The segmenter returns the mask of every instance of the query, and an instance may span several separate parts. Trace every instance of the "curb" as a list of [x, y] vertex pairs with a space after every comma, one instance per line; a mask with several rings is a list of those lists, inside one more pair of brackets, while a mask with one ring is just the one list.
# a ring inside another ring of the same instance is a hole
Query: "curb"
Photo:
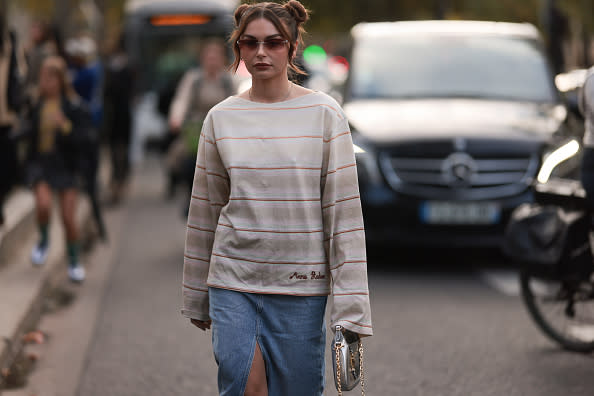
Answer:
[[11, 259], [16, 256], [22, 242], [35, 226], [35, 215], [34, 198], [32, 193], [25, 189], [17, 189], [11, 193], [4, 206], [5, 218], [5, 222], [4, 226], [0, 228], [0, 270], [11, 264]]
[[[22, 335], [36, 326], [44, 310], [44, 300], [49, 291], [56, 287], [62, 278], [64, 280], [66, 254], [64, 233], [60, 218], [54, 207], [50, 228], [50, 250], [46, 264], [40, 268], [33, 267], [30, 260], [30, 252], [36, 241], [37, 237], [36, 232], [21, 232], [15, 245], [9, 250], [13, 252], [11, 265], [0, 268], [0, 370], [9, 369], [18, 353], [22, 348]], [[82, 242], [91, 238], [91, 207], [87, 197], [80, 195], [77, 216]], [[0, 374], [0, 394], [4, 379]], [[9, 244], [4, 238], [1, 245]]]

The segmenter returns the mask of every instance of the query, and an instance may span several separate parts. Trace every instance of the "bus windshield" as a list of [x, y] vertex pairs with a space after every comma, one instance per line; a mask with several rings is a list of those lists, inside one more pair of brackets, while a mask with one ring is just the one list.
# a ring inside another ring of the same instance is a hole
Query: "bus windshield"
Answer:
[[130, 0], [126, 7], [126, 25], [125, 30], [128, 53], [138, 73], [137, 90], [142, 91], [158, 91], [176, 81], [188, 69], [194, 66], [199, 66], [197, 54], [204, 39], [208, 37], [227, 38], [233, 28], [232, 14], [238, 0], [148, 0]]
[[179, 78], [180, 74], [182, 74], [191, 67], [198, 66], [198, 49], [202, 37], [190, 36], [168, 37], [155, 37], [145, 36], [140, 43], [140, 50], [142, 59], [146, 60], [141, 65], [142, 69], [140, 85], [146, 90], [152, 90], [159, 91], [168, 82]]

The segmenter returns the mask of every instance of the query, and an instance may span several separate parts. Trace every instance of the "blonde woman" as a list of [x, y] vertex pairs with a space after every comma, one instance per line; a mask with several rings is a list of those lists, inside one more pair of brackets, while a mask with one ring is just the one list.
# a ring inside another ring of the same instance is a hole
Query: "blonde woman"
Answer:
[[40, 233], [40, 239], [33, 249], [31, 258], [34, 265], [41, 266], [47, 259], [49, 247], [49, 234], [48, 229], [54, 192], [58, 192], [62, 219], [66, 233], [68, 260], [68, 275], [73, 282], [82, 282], [85, 277], [85, 271], [79, 260], [79, 240], [75, 214], [78, 195], [77, 180], [80, 158], [78, 142], [89, 126], [88, 112], [82, 107], [80, 101], [73, 92], [68, 80], [65, 60], [56, 56], [50, 56], [43, 61], [39, 78], [39, 100], [32, 112], [30, 123], [30, 138], [27, 175], [28, 181], [34, 190], [36, 205], [36, 215]]
[[332, 295], [331, 327], [339, 325], [354, 335], [371, 336], [372, 332], [366, 265], [365, 241], [353, 147], [347, 120], [340, 106], [327, 95], [300, 87], [289, 80], [289, 72], [301, 73], [294, 62], [308, 13], [300, 2], [292, 0], [284, 4], [262, 3], [239, 6], [235, 13], [236, 28], [231, 39], [235, 55], [235, 70], [242, 59], [252, 76], [252, 87], [238, 96], [232, 96], [215, 106], [205, 119], [199, 144], [186, 241], [183, 290], [184, 299], [182, 313], [203, 331], [212, 327], [213, 348], [218, 366], [218, 385], [220, 395], [247, 395], [320, 396], [324, 389], [325, 314], [327, 295]]

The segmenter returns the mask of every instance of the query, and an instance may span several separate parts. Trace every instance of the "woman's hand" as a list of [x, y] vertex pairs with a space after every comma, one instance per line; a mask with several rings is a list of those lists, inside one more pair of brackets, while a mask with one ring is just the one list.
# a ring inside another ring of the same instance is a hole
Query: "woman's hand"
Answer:
[[66, 122], [66, 118], [62, 111], [61, 110], [57, 110], [53, 116], [53, 121], [56, 128], [62, 129]]
[[56, 128], [60, 130], [65, 134], [69, 134], [71, 132], [72, 126], [72, 125], [69, 119], [65, 117], [64, 113], [60, 110], [54, 114], [53, 121]]
[[208, 329], [210, 329], [212, 321], [210, 320], [206, 321], [202, 321], [195, 319], [191, 319], [191, 323], [202, 330], [205, 331]]
[[170, 132], [174, 135], [178, 135], [181, 129], [182, 124], [181, 122], [177, 120], [172, 119], [170, 120], [169, 121], [169, 128]]

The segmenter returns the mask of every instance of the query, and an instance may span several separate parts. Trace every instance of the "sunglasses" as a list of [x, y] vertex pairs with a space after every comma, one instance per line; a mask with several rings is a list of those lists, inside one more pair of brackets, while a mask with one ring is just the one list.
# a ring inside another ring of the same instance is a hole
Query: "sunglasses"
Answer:
[[259, 41], [255, 39], [242, 39], [237, 41], [237, 44], [241, 50], [248, 50], [252, 51], [258, 49], [259, 45], [263, 44], [264, 48], [268, 50], [279, 50], [285, 47], [285, 45], [290, 41], [281, 39], [268, 39], [263, 41]]

